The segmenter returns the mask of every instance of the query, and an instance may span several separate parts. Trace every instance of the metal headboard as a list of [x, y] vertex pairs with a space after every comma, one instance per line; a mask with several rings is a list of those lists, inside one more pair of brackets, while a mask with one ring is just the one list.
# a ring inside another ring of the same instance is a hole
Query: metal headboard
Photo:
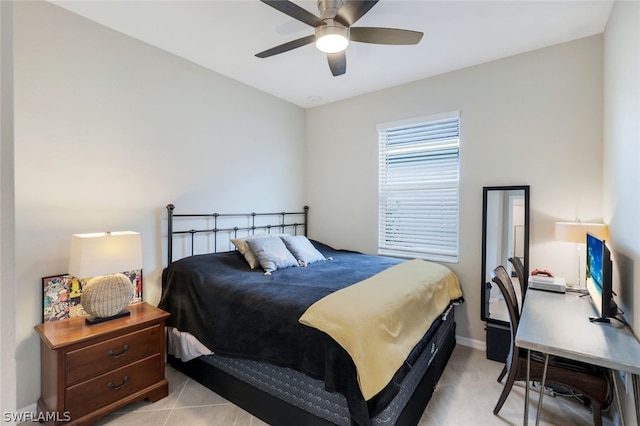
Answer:
[[[190, 235], [191, 255], [195, 254], [194, 251], [194, 240], [196, 234], [212, 234], [214, 239], [213, 246], [215, 251], [217, 248], [217, 243], [218, 233], [226, 233], [236, 238], [239, 231], [249, 234], [253, 234], [258, 230], [263, 230], [269, 233], [274, 229], [278, 229], [282, 234], [289, 230], [294, 235], [298, 235], [298, 229], [303, 226], [304, 230], [303, 235], [308, 236], [308, 206], [303, 206], [303, 211], [295, 212], [240, 213], [180, 214], [174, 214], [175, 205], [169, 203], [166, 207], [168, 215], [167, 230], [168, 245], [167, 260], [170, 265], [173, 261], [173, 237], [177, 235]], [[213, 219], [213, 227], [202, 229], [174, 230], [174, 220], [177, 218], [194, 219]], [[218, 218], [236, 218], [240, 221], [243, 220], [251, 225], [218, 228]], [[256, 225], [256, 217], [264, 217], [269, 218], [266, 224], [260, 224]], [[286, 221], [296, 217], [301, 218], [301, 222], [288, 222]]]

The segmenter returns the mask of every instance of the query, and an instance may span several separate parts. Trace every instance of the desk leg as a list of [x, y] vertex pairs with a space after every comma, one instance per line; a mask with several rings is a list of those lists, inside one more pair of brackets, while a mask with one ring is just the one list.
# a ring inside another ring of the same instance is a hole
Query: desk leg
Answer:
[[529, 397], [530, 374], [530, 350], [527, 350], [527, 367], [526, 371], [525, 394], [524, 418], [523, 425], [528, 426], [528, 419]]
[[623, 408], [621, 404], [619, 391], [618, 390], [618, 386], [616, 377], [618, 373], [614, 370], [609, 370], [611, 371], [611, 375], [613, 382], [613, 387], [615, 402], [617, 405], [620, 416], [620, 418], [621, 426], [625, 426]]
[[537, 410], [536, 419], [536, 426], [540, 425], [539, 424], [539, 421], [541, 416], [542, 402], [544, 394], [545, 385], [547, 369], [548, 365], [549, 355], [549, 353], [545, 354], [545, 360], [541, 385], [541, 387], [539, 391], [540, 393]]
[[640, 403], [639, 399], [640, 397], [639, 393], [640, 387], [640, 377], [636, 374], [632, 374], [633, 392], [634, 404], [635, 402], [636, 417], [637, 423], [640, 424]]

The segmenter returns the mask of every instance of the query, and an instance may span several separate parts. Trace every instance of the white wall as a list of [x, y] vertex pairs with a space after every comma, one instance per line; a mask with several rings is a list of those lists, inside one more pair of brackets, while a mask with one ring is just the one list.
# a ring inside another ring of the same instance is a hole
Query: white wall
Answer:
[[24, 407], [36, 401], [40, 392], [39, 341], [32, 327], [41, 322], [42, 306], [41, 277], [66, 272], [71, 233], [130, 229], [143, 233], [144, 299], [154, 304], [158, 302], [165, 247], [164, 206], [174, 202], [177, 212], [253, 211], [299, 209], [304, 205], [303, 185], [305, 152], [304, 113], [300, 108], [44, 2], [16, 2], [15, 7], [15, 90], [16, 276], [18, 284], [17, 343], [18, 407]]
[[602, 214], [602, 36], [588, 38], [476, 66], [308, 110], [306, 116], [306, 133], [308, 146], [307, 199], [315, 208], [312, 234], [335, 246], [375, 253], [377, 241], [377, 144], [376, 124], [456, 110], [460, 111], [461, 122], [460, 249], [459, 263], [450, 265], [462, 281], [466, 302], [459, 310], [458, 335], [484, 341], [483, 324], [480, 320], [482, 186], [526, 184], [531, 185], [531, 268], [547, 268], [565, 276], [576, 274], [574, 245], [553, 241], [553, 223], [557, 220], [598, 220]]
[[640, 155], [640, 2], [616, 2], [608, 23], [605, 35], [604, 78], [605, 95], [604, 102], [604, 157], [605, 215], [610, 227], [611, 241], [617, 268], [616, 286], [619, 291], [619, 302], [634, 322], [634, 329], [640, 330], [640, 291], [636, 289], [640, 275], [640, 182], [640, 170], [638, 164]]
[[[614, 289], [618, 294], [616, 300], [625, 313], [626, 319], [631, 322], [637, 336], [640, 329], [640, 220], [640, 170], [638, 166], [640, 159], [640, 2], [616, 1], [608, 21], [604, 37], [604, 165], [605, 221], [609, 223], [614, 270]], [[623, 393], [626, 425], [637, 425], [633, 401], [630, 396]]]
[[0, 345], [0, 411], [4, 413], [13, 411], [16, 407], [16, 397], [15, 390], [17, 378], [16, 374], [15, 343], [16, 328], [15, 269], [15, 253], [14, 249], [15, 239], [14, 184], [14, 125], [13, 102], [13, 2], [0, 2], [0, 320], [2, 341]]

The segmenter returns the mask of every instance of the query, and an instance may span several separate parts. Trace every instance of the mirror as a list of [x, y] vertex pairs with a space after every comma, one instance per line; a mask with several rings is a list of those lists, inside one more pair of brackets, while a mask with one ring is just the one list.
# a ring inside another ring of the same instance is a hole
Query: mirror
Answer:
[[510, 275], [521, 307], [522, 302], [520, 286], [512, 266], [508, 259], [512, 257], [519, 257], [524, 266], [525, 273], [528, 277], [529, 265], [529, 186], [495, 186], [483, 188], [482, 253], [482, 273], [481, 316], [484, 321], [508, 324], [509, 320], [506, 305], [498, 287], [491, 282], [491, 272], [499, 265], [503, 265]]

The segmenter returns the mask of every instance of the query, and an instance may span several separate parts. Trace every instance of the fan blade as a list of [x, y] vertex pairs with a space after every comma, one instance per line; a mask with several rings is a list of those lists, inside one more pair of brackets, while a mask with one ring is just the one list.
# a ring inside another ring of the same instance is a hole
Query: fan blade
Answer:
[[371, 9], [380, 0], [370, 0], [366, 1], [360, 0], [346, 0], [344, 4], [340, 8], [334, 18], [335, 20], [348, 27], [352, 25]]
[[307, 24], [313, 27], [317, 27], [325, 25], [324, 21], [305, 9], [287, 0], [259, 0], [264, 3], [285, 14], [297, 20]]
[[354, 28], [350, 28], [350, 40], [360, 42], [377, 44], [396, 45], [413, 45], [418, 43], [423, 37], [423, 33], [415, 31], [389, 28], [369, 27], [356, 27]]
[[305, 37], [285, 43], [281, 45], [272, 48], [256, 54], [255, 56], [259, 58], [264, 58], [289, 51], [302, 46], [315, 42], [315, 35], [311, 35], [306, 37]]
[[346, 55], [345, 51], [333, 54], [327, 54], [328, 62], [333, 76], [338, 76], [344, 74], [346, 71]]

